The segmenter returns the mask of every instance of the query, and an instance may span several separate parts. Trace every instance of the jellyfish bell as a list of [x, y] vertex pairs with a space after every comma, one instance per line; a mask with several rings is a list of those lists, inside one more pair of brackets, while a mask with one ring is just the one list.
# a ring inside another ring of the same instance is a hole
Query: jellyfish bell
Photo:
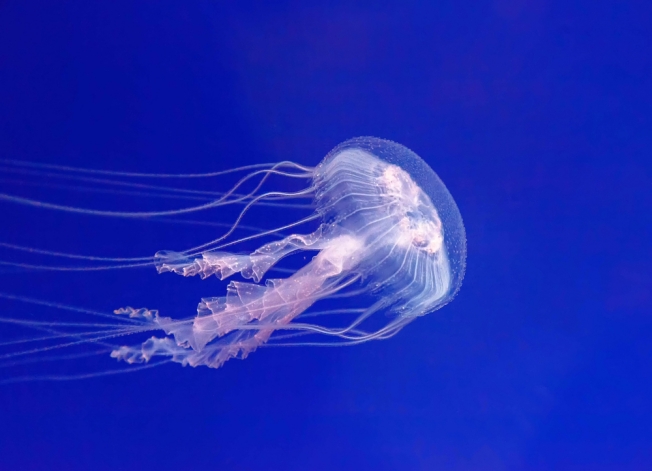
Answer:
[[[314, 169], [289, 163], [311, 181], [307, 189], [290, 194], [276, 191], [257, 195], [253, 192], [233, 200], [233, 189], [211, 206], [237, 201], [245, 206], [232, 228], [219, 239], [183, 252], [161, 251], [153, 261], [159, 273], [170, 272], [185, 276], [215, 277], [222, 280], [238, 274], [246, 281], [234, 280], [228, 284], [225, 296], [205, 298], [199, 302], [196, 317], [177, 319], [161, 315], [156, 310], [121, 308], [114, 313], [134, 323], [120, 328], [119, 335], [153, 331], [161, 332], [138, 345], [113, 345], [111, 357], [130, 363], [146, 363], [157, 357], [186, 365], [218, 368], [231, 358], [244, 358], [262, 345], [350, 345], [391, 337], [416, 318], [435, 311], [451, 301], [460, 289], [465, 271], [466, 241], [462, 219], [453, 198], [435, 172], [414, 152], [396, 142], [370, 137], [349, 139], [337, 146]], [[264, 201], [306, 196], [310, 194], [314, 203], [314, 214], [300, 221], [232, 242], [224, 242], [251, 207]], [[264, 244], [249, 255], [230, 250], [240, 242], [296, 228], [306, 221], [319, 221], [318, 229], [305, 234], [291, 234]], [[317, 253], [308, 263], [283, 278], [267, 277], [283, 258], [303, 252]], [[112, 332], [109, 328], [98, 335], [71, 335], [74, 344], [103, 342]], [[314, 306], [332, 298], [345, 298], [347, 307], [316, 310]], [[318, 321], [332, 314], [352, 316], [342, 325], [334, 326]], [[277, 164], [270, 169], [254, 171], [248, 176], [268, 172], [282, 173]], [[44, 206], [41, 202], [12, 197], [14, 202]], [[367, 305], [349, 307], [362, 299]], [[126, 214], [92, 211], [99, 215]], [[89, 212], [78, 208], [65, 208], [80, 212]]]
[[[466, 238], [462, 219], [456, 204], [444, 184], [430, 167], [416, 154], [406, 147], [391, 141], [370, 137], [362, 137], [348, 140], [335, 147], [317, 167], [315, 180], [338, 182], [338, 186], [325, 184], [323, 188], [330, 193], [325, 195], [317, 189], [316, 194], [317, 207], [331, 208], [329, 203], [318, 204], [322, 198], [340, 203], [336, 208], [333, 222], [365, 237], [369, 249], [378, 255], [387, 252], [382, 263], [375, 263], [372, 256], [362, 268], [363, 272], [375, 276], [375, 286], [388, 288], [384, 294], [390, 295], [401, 277], [408, 276], [402, 281], [408, 285], [396, 300], [406, 302], [395, 307], [403, 316], [412, 317], [429, 313], [449, 302], [459, 291], [464, 276], [466, 260]], [[415, 293], [420, 293], [419, 305], [407, 302]], [[328, 221], [330, 216], [321, 216]]]

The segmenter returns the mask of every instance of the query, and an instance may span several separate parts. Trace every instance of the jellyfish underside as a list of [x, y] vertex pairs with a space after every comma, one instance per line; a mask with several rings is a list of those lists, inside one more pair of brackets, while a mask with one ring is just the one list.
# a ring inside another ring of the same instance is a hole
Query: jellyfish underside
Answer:
[[[219, 367], [231, 358], [244, 358], [262, 345], [345, 345], [392, 337], [415, 318], [436, 310], [451, 300], [459, 288], [464, 273], [465, 245], [463, 226], [457, 208], [444, 186], [434, 175], [437, 192], [426, 193], [402, 165], [407, 157], [426, 165], [414, 153], [396, 143], [373, 138], [357, 138], [339, 145], [315, 168], [301, 167], [312, 183], [306, 190], [295, 193], [270, 192], [262, 195], [247, 194], [237, 203], [246, 204], [234, 227], [250, 207], [261, 202], [312, 196], [315, 212], [307, 220], [319, 220], [318, 229], [306, 234], [292, 234], [265, 244], [249, 254], [225, 252], [225, 248], [236, 246], [238, 241], [225, 243], [224, 236], [208, 244], [181, 252], [160, 251], [152, 261], [160, 273], [170, 272], [185, 276], [215, 277], [224, 280], [236, 274], [247, 281], [232, 280], [226, 287], [226, 296], [201, 299], [196, 317], [178, 320], [160, 315], [157, 310], [122, 308], [115, 311], [115, 319], [125, 319], [125, 324], [118, 329], [119, 335], [151, 331], [162, 332], [137, 345], [114, 345], [108, 342], [115, 330], [103, 328], [98, 334], [70, 335], [68, 344], [92, 343], [111, 347], [111, 357], [133, 364], [150, 362], [154, 357], [192, 366]], [[370, 306], [323, 311], [349, 313], [354, 317], [344, 326], [336, 327], [304, 322], [315, 304], [332, 298], [365, 296], [373, 300]], [[302, 252], [317, 253], [307, 264], [283, 278], [266, 277], [282, 258]], [[382, 325], [366, 331], [365, 322], [378, 313], [384, 314]], [[304, 340], [311, 335], [326, 336], [324, 341]], [[51, 328], [45, 331], [66, 338], [62, 331]], [[32, 204], [19, 198], [21, 204]], [[291, 229], [294, 224], [279, 229]], [[276, 229], [261, 234], [275, 233]]]

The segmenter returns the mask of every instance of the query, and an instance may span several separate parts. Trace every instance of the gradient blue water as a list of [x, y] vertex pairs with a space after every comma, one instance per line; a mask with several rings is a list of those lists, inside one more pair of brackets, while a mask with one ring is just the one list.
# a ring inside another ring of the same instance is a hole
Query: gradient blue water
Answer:
[[[651, 8], [644, 2], [571, 2], [502, 0], [473, 2], [369, 3], [330, 2], [321, 6], [289, 2], [219, 4], [215, 2], [39, 2], [22, 0], [0, 2], [0, 157], [99, 168], [168, 172], [209, 171], [236, 165], [287, 159], [314, 166], [336, 143], [361, 134], [393, 139], [415, 150], [439, 173], [460, 206], [469, 240], [468, 274], [459, 297], [443, 310], [413, 323], [394, 339], [345, 349], [263, 349], [220, 370], [165, 367], [140, 373], [75, 382], [14, 384], [0, 387], [0, 470], [82, 469], [385, 470], [640, 470], [652, 468], [652, 353], [650, 213], [652, 95], [650, 43]], [[88, 275], [40, 273], [0, 274], [1, 290], [108, 311], [127, 303], [183, 310], [202, 296], [219, 295], [224, 285], [140, 271]], [[208, 233], [175, 235], [169, 228], [41, 212], [4, 204], [0, 208], [1, 240], [85, 253], [120, 250], [131, 256], [210, 237]], [[3, 301], [2, 315], [27, 315], [31, 308]], [[134, 203], [126, 197], [116, 202], [130, 209]]]

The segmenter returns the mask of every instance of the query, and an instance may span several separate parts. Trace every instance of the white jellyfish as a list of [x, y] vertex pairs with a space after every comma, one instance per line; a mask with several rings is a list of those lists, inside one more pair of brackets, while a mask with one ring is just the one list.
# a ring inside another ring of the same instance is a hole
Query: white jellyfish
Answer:
[[[239, 196], [234, 188], [206, 206], [240, 203], [245, 205], [232, 228], [223, 236], [207, 244], [180, 252], [161, 251], [151, 260], [142, 263], [154, 263], [160, 273], [171, 272], [185, 276], [216, 277], [222, 281], [239, 273], [240, 280], [230, 281], [226, 288], [226, 296], [205, 298], [199, 302], [196, 317], [181, 319], [161, 316], [157, 310], [123, 308], [115, 311], [116, 322], [124, 318], [124, 323], [73, 333], [62, 331], [62, 326], [37, 326], [52, 338], [64, 340], [53, 345], [10, 353], [5, 358], [86, 343], [111, 346], [111, 357], [131, 363], [145, 363], [157, 358], [193, 366], [221, 367], [229, 358], [244, 358], [262, 345], [349, 345], [391, 337], [416, 318], [435, 311], [451, 301], [460, 288], [465, 271], [466, 245], [464, 226], [457, 206], [443, 183], [428, 165], [412, 151], [397, 143], [372, 137], [362, 137], [348, 140], [336, 146], [315, 169], [285, 162], [263, 170], [255, 170], [251, 175], [275, 173], [310, 178], [310, 187], [294, 193], [276, 191], [258, 194], [262, 182], [250, 193]], [[230, 242], [224, 242], [252, 206], [275, 201], [307, 196], [314, 200], [314, 214], [300, 221]], [[288, 230], [308, 220], [320, 222], [317, 229], [307, 234], [292, 234], [265, 244], [249, 254], [226, 252], [244, 241]], [[303, 251], [317, 253], [308, 263], [283, 278], [266, 276], [283, 258]], [[312, 306], [332, 298], [364, 300], [368, 305], [320, 311]], [[112, 215], [106, 211], [93, 211], [51, 204], [0, 194], [0, 199], [20, 203], [70, 211]], [[115, 336], [148, 331], [160, 333], [136, 345], [115, 345], [110, 342]], [[343, 325], [334, 326], [318, 321], [328, 314], [351, 315]], [[114, 213], [129, 217], [147, 216], [154, 213]], [[125, 260], [138, 265], [141, 259]]]

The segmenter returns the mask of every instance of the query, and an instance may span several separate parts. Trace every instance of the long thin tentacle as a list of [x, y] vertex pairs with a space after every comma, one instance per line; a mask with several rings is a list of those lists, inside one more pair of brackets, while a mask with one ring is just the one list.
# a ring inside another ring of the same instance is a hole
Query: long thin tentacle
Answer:
[[[264, 168], [269, 168], [280, 164], [279, 163], [266, 163], [256, 164], [238, 167], [220, 171], [204, 173], [188, 174], [143, 173], [139, 172], [129, 172], [82, 168], [78, 167], [15, 160], [7, 159], [1, 159], [1, 163], [21, 167], [42, 168], [70, 172], [128, 177], [151, 178], [172, 178], [176, 179], [193, 178], [203, 178], [219, 176], [227, 174]], [[281, 162], [281, 164], [293, 166], [304, 171], [312, 171], [313, 167], [304, 166], [288, 161], [286, 162]]]

